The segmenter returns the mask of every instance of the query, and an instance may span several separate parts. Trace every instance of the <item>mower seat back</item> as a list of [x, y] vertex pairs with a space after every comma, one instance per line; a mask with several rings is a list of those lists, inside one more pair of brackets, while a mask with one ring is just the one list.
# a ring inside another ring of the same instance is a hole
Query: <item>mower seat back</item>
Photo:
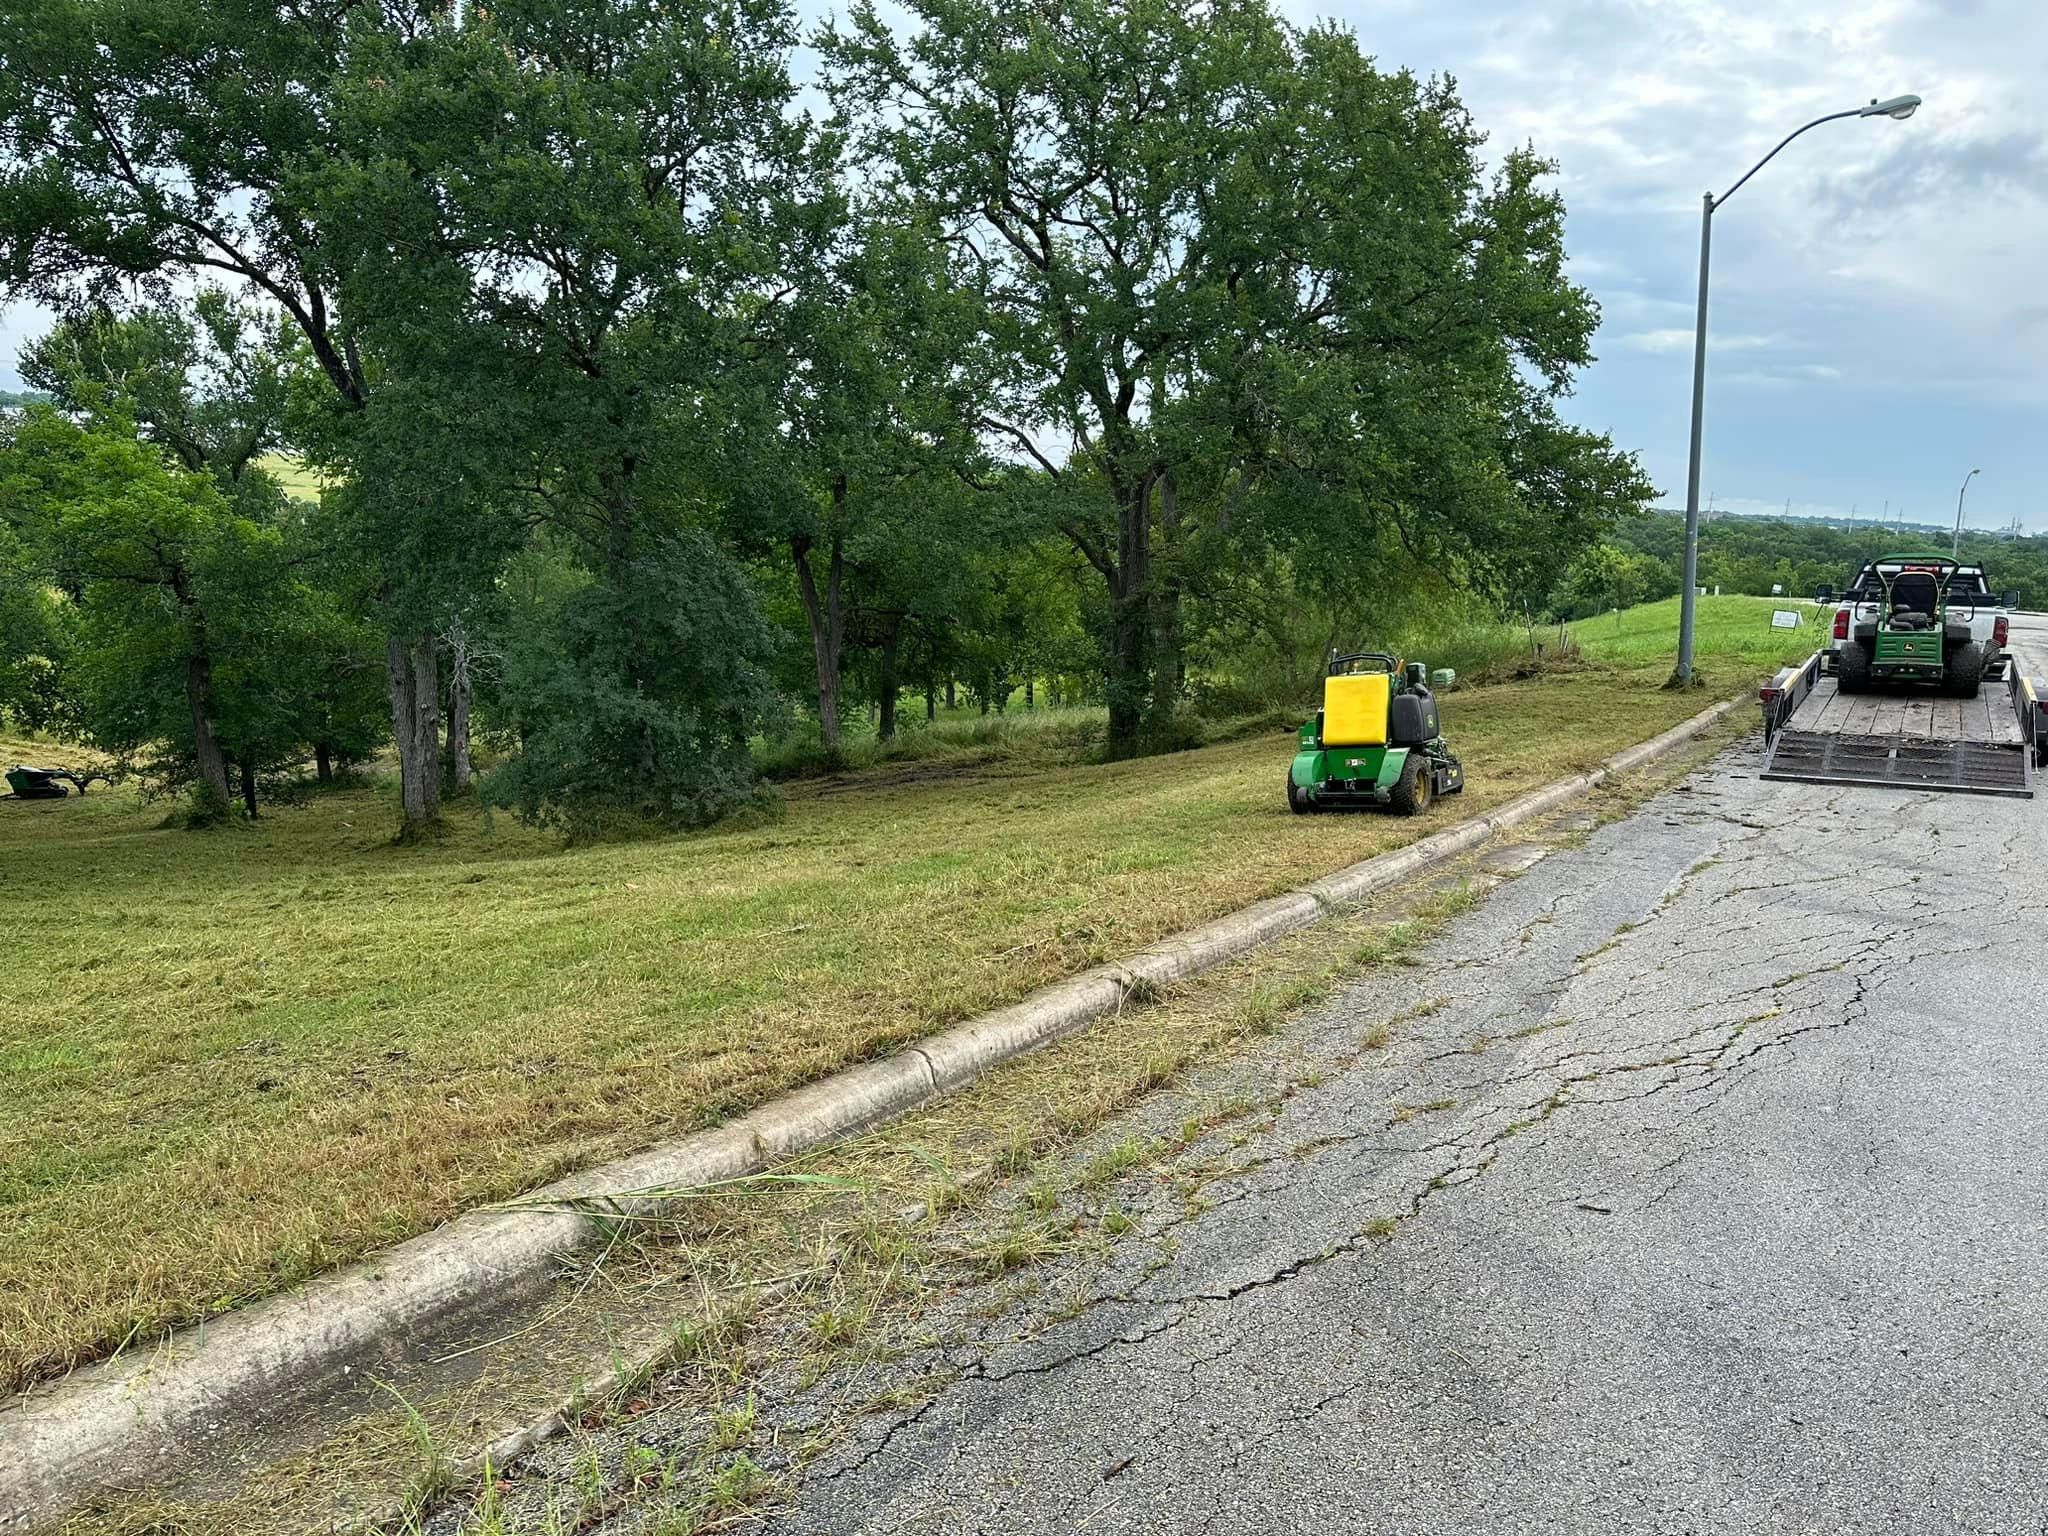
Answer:
[[[1925, 572], [1904, 572], [1894, 579], [1891, 590], [1893, 623], [1897, 627], [1931, 627], [1938, 603], [1939, 588], [1934, 578]], [[1917, 624], [1911, 616], [1918, 616]]]
[[1385, 673], [1359, 673], [1325, 678], [1322, 739], [1325, 746], [1348, 747], [1382, 746], [1386, 744], [1391, 678]]

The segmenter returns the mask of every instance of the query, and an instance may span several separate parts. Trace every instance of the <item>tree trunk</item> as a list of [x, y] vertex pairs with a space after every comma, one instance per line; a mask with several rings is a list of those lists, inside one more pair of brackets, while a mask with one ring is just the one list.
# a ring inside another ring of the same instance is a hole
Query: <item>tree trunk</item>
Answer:
[[216, 733], [213, 718], [213, 690], [210, 657], [203, 649], [187, 658], [185, 684], [188, 703], [192, 718], [196, 766], [200, 783], [223, 811], [230, 802], [226, 761]]
[[946, 707], [950, 710], [957, 708], [956, 680], [949, 676], [946, 682], [945, 691]]
[[387, 675], [395, 742], [399, 756], [403, 816], [402, 839], [428, 830], [439, 817], [441, 784], [437, 669], [434, 634], [427, 632], [414, 636], [411, 645], [395, 634], [387, 639]]
[[446, 754], [448, 761], [448, 777], [455, 791], [459, 793], [469, 789], [473, 775], [470, 734], [471, 694], [470, 660], [463, 621], [458, 616], [451, 626], [448, 638], [451, 660]]
[[936, 685], [928, 680], [924, 690], [928, 723], [935, 722], [937, 709]]
[[1111, 645], [1107, 675], [1108, 751], [1111, 758], [1133, 757], [1139, 750], [1148, 689], [1147, 665], [1151, 639], [1149, 606], [1150, 508], [1153, 478], [1149, 471], [1121, 502], [1119, 514], [1119, 557], [1109, 582], [1111, 597]]
[[894, 740], [897, 734], [897, 710], [900, 681], [898, 671], [900, 637], [903, 620], [900, 614], [886, 618], [880, 651], [878, 698], [879, 719], [877, 732], [879, 740], [886, 742]]
[[1160, 522], [1166, 554], [1158, 587], [1152, 595], [1154, 656], [1150, 659], [1153, 675], [1152, 711], [1155, 720], [1161, 727], [1168, 726], [1178, 708], [1183, 674], [1179, 614], [1181, 587], [1175, 559], [1179, 528], [1176, 479], [1170, 471], [1160, 475]]
[[[813, 542], [808, 534], [791, 535], [790, 547], [813, 648], [818, 712], [823, 746], [828, 755], [840, 752], [839, 679], [844, 623], [842, 596], [843, 578], [843, 542], [836, 528], [831, 536], [825, 596], [821, 599], [808, 556]], [[845, 490], [843, 478], [834, 485], [835, 509], [843, 508]]]
[[1035, 709], [1035, 677], [1027, 676], [1024, 687], [1025, 691], [1025, 704], [1027, 711]]
[[329, 743], [315, 743], [316, 782], [331, 783], [333, 779], [332, 752]]
[[245, 755], [239, 761], [240, 792], [247, 815], [252, 821], [258, 817], [257, 781], [253, 759]]

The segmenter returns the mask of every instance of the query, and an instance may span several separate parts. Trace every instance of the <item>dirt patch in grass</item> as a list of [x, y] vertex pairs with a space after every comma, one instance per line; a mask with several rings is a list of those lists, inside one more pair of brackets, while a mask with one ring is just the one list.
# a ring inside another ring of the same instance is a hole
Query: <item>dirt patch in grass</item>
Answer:
[[1701, 700], [1658, 692], [1659, 675], [1611, 673], [1453, 693], [1442, 710], [1471, 787], [1427, 818], [1289, 815], [1281, 792], [1292, 740], [1277, 735], [1137, 762], [789, 793], [779, 821], [747, 830], [569, 851], [508, 821], [456, 807], [447, 838], [429, 848], [393, 848], [390, 801], [382, 791], [343, 792], [208, 834], [170, 833], [127, 792], [0, 808], [0, 862], [8, 870], [12, 938], [0, 956], [0, 1385], [15, 1386], [266, 1293], [577, 1167], [666, 1140], [1196, 922], [1379, 852], [1599, 760], [1688, 716]]

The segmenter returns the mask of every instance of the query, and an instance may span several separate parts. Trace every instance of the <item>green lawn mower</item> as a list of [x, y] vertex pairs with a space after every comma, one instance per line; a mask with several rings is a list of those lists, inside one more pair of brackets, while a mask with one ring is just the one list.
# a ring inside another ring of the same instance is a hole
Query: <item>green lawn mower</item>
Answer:
[[[1444, 741], [1426, 667], [1419, 663], [1405, 665], [1382, 652], [1334, 656], [1324, 683], [1324, 706], [1299, 729], [1299, 745], [1288, 778], [1288, 804], [1295, 814], [1348, 806], [1388, 806], [1405, 815], [1422, 814], [1438, 795], [1458, 792], [1464, 785], [1462, 769]], [[1438, 682], [1448, 685], [1454, 674], [1439, 672]]]
[[0, 799], [29, 800], [63, 799], [72, 793], [71, 785], [79, 796], [83, 796], [92, 782], [113, 783], [109, 775], [102, 773], [83, 774], [64, 768], [41, 768], [18, 764], [4, 775], [9, 790]]
[[1952, 697], [1973, 697], [2004, 640], [2003, 625], [1991, 601], [1966, 595], [1958, 578], [1963, 568], [1954, 559], [1933, 554], [1896, 554], [1871, 562], [1836, 621], [1835, 672], [1841, 692], [1858, 694], [1881, 682], [1934, 686]]

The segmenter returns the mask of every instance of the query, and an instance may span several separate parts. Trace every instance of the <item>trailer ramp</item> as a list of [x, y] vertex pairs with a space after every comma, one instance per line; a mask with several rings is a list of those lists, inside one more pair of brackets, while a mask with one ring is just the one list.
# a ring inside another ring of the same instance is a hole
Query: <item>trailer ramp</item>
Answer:
[[1768, 780], [1929, 790], [2031, 799], [2034, 755], [2023, 726], [2020, 690], [1987, 689], [1971, 700], [1925, 694], [1842, 694], [1833, 678], [1821, 675], [1818, 655], [1799, 667], [1787, 669], [1760, 691], [1768, 746], [1761, 777]]

